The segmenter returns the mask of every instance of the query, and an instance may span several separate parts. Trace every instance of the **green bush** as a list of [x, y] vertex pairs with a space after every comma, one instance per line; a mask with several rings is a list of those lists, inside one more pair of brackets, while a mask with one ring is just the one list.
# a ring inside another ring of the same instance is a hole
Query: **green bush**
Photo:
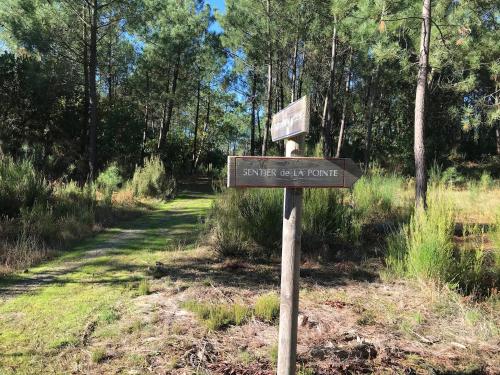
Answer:
[[[398, 231], [389, 235], [387, 241], [386, 265], [391, 273], [397, 276], [406, 276], [426, 280], [431, 280], [438, 284], [448, 283], [456, 287], [464, 294], [486, 294], [500, 286], [500, 251], [495, 249], [491, 251], [486, 251], [484, 243], [484, 230], [477, 225], [464, 228], [464, 244], [460, 248], [453, 243], [454, 229], [454, 208], [446, 198], [441, 188], [435, 187], [430, 192], [427, 210], [417, 209], [411, 218], [409, 224], [404, 226]], [[489, 237], [494, 241], [496, 230], [494, 225]]]
[[100, 218], [97, 212], [106, 212], [106, 220], [114, 217], [122, 212], [108, 206], [100, 205], [96, 200], [96, 186], [109, 187], [117, 186], [117, 176], [115, 168], [109, 168], [101, 175], [97, 184], [88, 184], [82, 187], [73, 182], [66, 183], [54, 182], [49, 186], [41, 174], [36, 171], [31, 161], [21, 161], [17, 162], [10, 158], [0, 158], [0, 209], [3, 214], [0, 218], [0, 266], [6, 267], [7, 272], [12, 269], [31, 265], [49, 254], [55, 247], [59, 247], [71, 241], [80, 239], [91, 234], [96, 223], [101, 224], [105, 223], [104, 219]]
[[[212, 243], [215, 250], [223, 256], [247, 256], [254, 257], [279, 255], [282, 237], [283, 193], [283, 189], [247, 189], [243, 190], [227, 189], [217, 197], [211, 208], [207, 222], [212, 235]], [[336, 241], [356, 238], [359, 233], [355, 226], [355, 210], [344, 202], [344, 193], [338, 191], [326, 189], [308, 189], [304, 191], [302, 228], [303, 232], [302, 250], [306, 254], [327, 252], [332, 244]]]
[[389, 234], [387, 238], [387, 243], [386, 264], [393, 274], [400, 277], [405, 275], [406, 271], [406, 260], [407, 248], [406, 237], [405, 233], [406, 229], [400, 229], [399, 231]]
[[479, 184], [482, 190], [485, 191], [493, 188], [495, 184], [495, 182], [491, 175], [488, 172], [484, 171], [481, 176], [480, 179]]
[[353, 191], [353, 198], [355, 206], [358, 211], [360, 217], [364, 222], [368, 222], [374, 219], [378, 220], [392, 216], [397, 213], [397, 207], [396, 203], [401, 190], [402, 190], [403, 180], [401, 177], [393, 176], [385, 176], [381, 174], [372, 174], [370, 175], [361, 177], [354, 186]]
[[439, 190], [429, 195], [429, 204], [427, 210], [420, 208], [416, 210], [411, 219], [406, 232], [408, 252], [407, 257], [407, 271], [410, 276], [437, 281], [447, 281], [450, 275], [450, 271], [453, 263], [453, 243], [454, 221], [454, 210], [450, 202], [447, 200], [442, 191]]
[[454, 186], [463, 183], [465, 179], [458, 171], [456, 167], [449, 167], [443, 171], [441, 166], [438, 163], [434, 162], [429, 171], [429, 186], [436, 186], [442, 184], [448, 186]]
[[280, 306], [280, 302], [279, 298], [277, 294], [271, 292], [258, 297], [255, 303], [254, 312], [255, 316], [260, 319], [267, 322], [275, 322], [279, 317]]
[[12, 218], [20, 215], [22, 209], [28, 209], [34, 206], [37, 202], [43, 205], [48, 201], [50, 194], [50, 189], [48, 184], [42, 175], [35, 168], [33, 164], [30, 160], [16, 161], [9, 157], [2, 157], [0, 160], [0, 213]]
[[144, 163], [144, 167], [137, 167], [134, 173], [131, 186], [135, 196], [158, 198], [164, 199], [173, 197], [176, 189], [176, 183], [174, 177], [168, 176], [164, 165], [160, 158], [154, 156], [148, 159], [145, 159]]
[[306, 189], [304, 192], [304, 205], [302, 221], [303, 236], [302, 247], [304, 253], [318, 253], [322, 250], [328, 251], [330, 245], [337, 240], [356, 241], [360, 234], [360, 228], [356, 226], [357, 222], [357, 214], [354, 208], [344, 203], [345, 198], [345, 194], [343, 190], [326, 189]]
[[117, 191], [123, 182], [123, 178], [122, 177], [119, 169], [116, 163], [112, 163], [103, 171], [100, 174], [96, 180], [96, 184], [98, 189], [103, 192], [105, 199], [106, 204], [111, 204], [112, 195], [114, 191]]
[[[210, 304], [191, 300], [182, 303], [183, 308], [194, 313], [201, 322], [211, 331], [219, 330], [235, 324], [237, 319], [235, 313], [236, 309], [232, 305], [222, 304]], [[238, 316], [239, 324], [243, 324], [242, 316]]]

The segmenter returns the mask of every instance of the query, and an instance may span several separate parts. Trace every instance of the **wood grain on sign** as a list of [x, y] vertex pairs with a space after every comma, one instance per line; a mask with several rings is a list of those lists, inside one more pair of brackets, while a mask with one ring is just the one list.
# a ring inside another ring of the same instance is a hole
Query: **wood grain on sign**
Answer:
[[336, 159], [304, 157], [272, 157], [228, 156], [228, 187], [318, 187], [333, 187], [338, 188], [351, 187], [361, 175], [361, 169], [350, 159], [340, 158]]
[[309, 120], [310, 116], [309, 109], [309, 101], [306, 95], [304, 97], [292, 103], [284, 109], [273, 116], [272, 121], [271, 132], [272, 140], [275, 141], [296, 136], [300, 134], [309, 132]]

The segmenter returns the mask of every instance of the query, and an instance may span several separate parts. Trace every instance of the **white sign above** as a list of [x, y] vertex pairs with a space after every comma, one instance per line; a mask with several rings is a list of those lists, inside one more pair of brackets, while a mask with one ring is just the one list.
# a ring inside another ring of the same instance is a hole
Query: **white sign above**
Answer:
[[271, 130], [271, 136], [273, 141], [294, 137], [300, 134], [309, 132], [309, 117], [310, 117], [308, 96], [305, 96], [300, 99], [290, 104], [284, 109], [273, 116]]

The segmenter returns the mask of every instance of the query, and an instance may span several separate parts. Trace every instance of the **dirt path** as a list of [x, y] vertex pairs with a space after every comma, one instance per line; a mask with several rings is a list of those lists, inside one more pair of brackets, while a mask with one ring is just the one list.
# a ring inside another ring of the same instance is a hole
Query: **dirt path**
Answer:
[[[146, 293], [150, 267], [174, 254], [193, 248], [203, 227], [201, 218], [205, 216], [212, 200], [205, 183], [197, 186], [190, 185], [188, 190], [184, 188], [177, 198], [167, 203], [158, 204], [157, 208], [135, 220], [123, 223], [83, 242], [71, 250], [48, 262], [0, 281], [0, 373], [60, 373], [61, 364], [53, 355], [64, 353], [66, 347], [85, 346], [95, 327], [105, 325], [115, 320], [119, 306], [126, 305], [140, 294]], [[89, 355], [84, 350], [82, 355]]]
[[92, 259], [107, 255], [114, 252], [127, 251], [129, 244], [146, 243], [151, 235], [161, 235], [168, 243], [170, 233], [172, 235], [170, 240], [174, 240], [180, 236], [190, 234], [176, 231], [176, 227], [197, 222], [196, 212], [190, 212], [192, 200], [210, 198], [207, 194], [208, 189], [205, 182], [197, 185], [189, 184], [189, 190], [184, 190], [176, 201], [165, 204], [161, 204], [155, 209], [138, 219], [104, 231], [94, 238], [85, 240], [75, 248], [73, 253], [69, 252], [64, 254], [61, 258], [9, 278], [0, 283], [0, 302], [47, 285], [52, 285], [58, 282], [58, 279], [76, 271], [87, 264]]

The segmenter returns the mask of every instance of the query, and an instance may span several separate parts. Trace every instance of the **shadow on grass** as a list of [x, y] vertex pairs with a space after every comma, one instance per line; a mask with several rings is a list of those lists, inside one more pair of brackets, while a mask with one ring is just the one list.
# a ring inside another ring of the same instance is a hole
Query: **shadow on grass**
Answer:
[[[82, 244], [71, 249], [71, 251], [63, 252], [51, 262], [31, 272], [7, 275], [0, 278], [0, 299], [6, 299], [38, 288], [45, 285], [67, 283], [77, 281], [70, 276], [76, 274], [86, 267], [100, 267], [106, 269], [107, 274], [120, 273], [145, 272], [147, 267], [134, 264], [125, 264], [115, 260], [101, 258], [111, 256], [127, 256], [145, 250], [149, 252], [166, 251], [175, 248], [176, 241], [188, 246], [195, 242], [202, 227], [199, 225], [201, 218], [206, 212], [206, 201], [204, 206], [197, 203], [197, 199], [207, 199], [211, 197], [207, 194], [194, 191], [181, 194], [170, 206], [154, 210], [146, 213], [138, 219], [122, 222], [94, 237], [85, 240]], [[139, 277], [131, 276], [128, 280], [120, 276], [116, 282], [136, 281]], [[109, 276], [102, 280], [107, 283], [115, 282]], [[99, 283], [99, 278], [93, 278], [92, 283]], [[185, 200], [189, 200], [190, 207], [186, 207]]]

